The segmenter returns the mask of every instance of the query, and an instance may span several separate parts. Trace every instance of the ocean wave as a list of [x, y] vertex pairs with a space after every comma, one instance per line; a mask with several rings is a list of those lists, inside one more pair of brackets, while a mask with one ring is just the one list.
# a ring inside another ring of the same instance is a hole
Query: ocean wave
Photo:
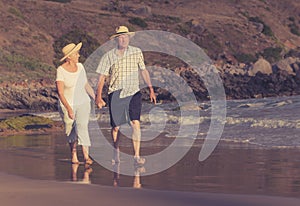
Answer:
[[237, 108], [252, 108], [259, 109], [274, 108], [281, 107], [295, 103], [291, 100], [283, 100], [281, 101], [274, 101], [270, 102], [266, 101], [262, 102], [248, 103], [244, 103], [237, 106]]
[[254, 127], [273, 128], [294, 128], [299, 129], [300, 127], [300, 120], [290, 120], [272, 119], [266, 119], [248, 118], [241, 118], [227, 117], [226, 120], [226, 124], [232, 125], [243, 124], [249, 124], [250, 127]]

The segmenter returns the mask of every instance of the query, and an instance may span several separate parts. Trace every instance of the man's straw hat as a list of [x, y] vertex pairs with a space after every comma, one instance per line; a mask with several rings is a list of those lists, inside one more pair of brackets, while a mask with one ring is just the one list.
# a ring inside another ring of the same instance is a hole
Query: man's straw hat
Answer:
[[129, 29], [125, 26], [120, 26], [116, 28], [116, 33], [109, 38], [112, 39], [119, 36], [123, 34], [134, 35], [134, 32], [129, 32]]
[[73, 53], [77, 51], [79, 51], [82, 46], [82, 42], [81, 42], [76, 45], [73, 43], [71, 43], [67, 45], [64, 48], [63, 46], [62, 52], [64, 55], [64, 57], [59, 60], [62, 61], [66, 59], [68, 57]]

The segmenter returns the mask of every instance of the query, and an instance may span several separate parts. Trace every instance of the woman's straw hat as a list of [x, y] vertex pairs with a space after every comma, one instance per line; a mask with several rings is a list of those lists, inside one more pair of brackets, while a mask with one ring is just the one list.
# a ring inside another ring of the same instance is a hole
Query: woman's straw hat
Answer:
[[77, 51], [79, 51], [82, 46], [82, 42], [81, 42], [76, 45], [73, 43], [71, 43], [67, 45], [64, 48], [63, 46], [62, 52], [64, 55], [64, 57], [59, 60], [62, 61], [66, 59], [68, 57], [73, 53]]
[[120, 26], [116, 28], [116, 33], [109, 38], [112, 39], [123, 34], [134, 35], [134, 32], [129, 32], [129, 29], [125, 26]]

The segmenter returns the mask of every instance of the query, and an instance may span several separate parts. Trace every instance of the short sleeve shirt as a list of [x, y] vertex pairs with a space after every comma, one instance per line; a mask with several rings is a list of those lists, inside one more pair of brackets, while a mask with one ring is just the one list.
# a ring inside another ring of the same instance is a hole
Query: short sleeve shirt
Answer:
[[[85, 89], [85, 86], [87, 82], [87, 78], [86, 73], [84, 67], [81, 63], [77, 63], [78, 70], [75, 72], [70, 72], [66, 70], [61, 66], [60, 65], [57, 69], [56, 76], [56, 81], [60, 81], [64, 82], [64, 95], [66, 99], [71, 107], [74, 105], [80, 105], [85, 103], [90, 100], [90, 99]], [[60, 104], [62, 105], [61, 101]]]
[[142, 52], [139, 48], [131, 46], [127, 46], [129, 47], [125, 51], [124, 56], [120, 57], [116, 54], [117, 50], [116, 48], [111, 50], [104, 55], [101, 59], [96, 72], [110, 77], [110, 81], [109, 85], [108, 94], [121, 89], [120, 98], [122, 98], [133, 95], [140, 90], [139, 87], [139, 70], [143, 70], [146, 69], [144, 62], [144, 58]]

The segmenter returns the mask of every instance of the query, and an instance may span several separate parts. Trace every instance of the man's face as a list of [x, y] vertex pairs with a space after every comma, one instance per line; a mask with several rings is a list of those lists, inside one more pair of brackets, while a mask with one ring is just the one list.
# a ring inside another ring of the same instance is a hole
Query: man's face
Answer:
[[129, 35], [125, 34], [121, 35], [117, 37], [118, 47], [120, 49], [124, 49], [128, 47], [129, 43]]

